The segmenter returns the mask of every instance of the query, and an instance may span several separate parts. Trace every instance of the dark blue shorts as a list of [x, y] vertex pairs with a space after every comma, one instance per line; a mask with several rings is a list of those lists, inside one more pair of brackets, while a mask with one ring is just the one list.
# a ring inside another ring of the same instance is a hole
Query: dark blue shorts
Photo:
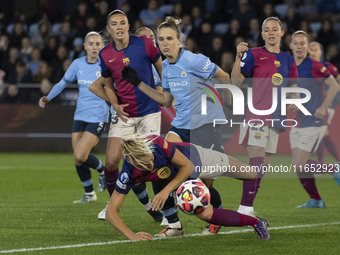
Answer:
[[107, 123], [102, 122], [96, 123], [90, 123], [83, 121], [75, 120], [74, 123], [72, 131], [74, 133], [78, 132], [82, 132], [86, 131], [96, 135], [99, 139], [104, 131], [105, 131]]
[[213, 123], [209, 123], [202, 126], [198, 128], [193, 130], [185, 129], [180, 129], [172, 126], [169, 131], [170, 132], [171, 131], [175, 133], [180, 137], [183, 142], [190, 142], [190, 143], [198, 145], [204, 148], [208, 148], [224, 153], [224, 147], [222, 143], [222, 134], [219, 128], [217, 127], [213, 127]]

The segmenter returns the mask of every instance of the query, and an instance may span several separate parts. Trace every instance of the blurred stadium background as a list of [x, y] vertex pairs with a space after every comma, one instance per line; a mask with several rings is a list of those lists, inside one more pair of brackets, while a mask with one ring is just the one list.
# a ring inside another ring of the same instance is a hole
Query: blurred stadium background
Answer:
[[[312, 39], [321, 42], [325, 50], [324, 58], [340, 68], [340, 0], [334, 0], [237, 0], [188, 0], [184, 1], [172, 0], [142, 0], [138, 1], [126, 0], [109, 1], [105, 0], [18, 0], [10, 1], [0, 0], [0, 83], [0, 152], [71, 152], [71, 132], [77, 94], [77, 85], [71, 85], [44, 109], [40, 109], [37, 104], [39, 98], [48, 93], [52, 86], [62, 78], [65, 71], [73, 60], [85, 54], [82, 44], [86, 33], [93, 30], [101, 32], [107, 43], [111, 40], [105, 30], [107, 13], [117, 8], [124, 10], [129, 18], [132, 32], [145, 25], [155, 30], [168, 14], [182, 19], [183, 40], [187, 48], [196, 53], [200, 52], [210, 57], [212, 61], [221, 66], [229, 74], [234, 63], [235, 47], [240, 41], [246, 41], [253, 47], [264, 45], [260, 35], [261, 23], [268, 16], [279, 16], [286, 26], [286, 34], [282, 41], [283, 50], [289, 52], [288, 44], [292, 32], [302, 29], [308, 32]], [[234, 128], [225, 130], [226, 152], [243, 155], [246, 151], [236, 143], [237, 132]], [[287, 132], [280, 137], [279, 154], [290, 154]], [[337, 129], [340, 125], [339, 109], [330, 130], [336, 141], [340, 140]], [[162, 132], [166, 133], [169, 126], [169, 114], [163, 110]], [[104, 153], [106, 144], [105, 135], [94, 151]], [[340, 101], [339, 94], [336, 99], [338, 105]]]

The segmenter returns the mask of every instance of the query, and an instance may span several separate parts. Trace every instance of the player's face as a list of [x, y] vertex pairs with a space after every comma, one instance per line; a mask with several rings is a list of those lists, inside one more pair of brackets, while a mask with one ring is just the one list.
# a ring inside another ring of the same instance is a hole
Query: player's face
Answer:
[[295, 59], [302, 59], [306, 58], [308, 50], [308, 41], [305, 35], [300, 34], [296, 34], [292, 39], [292, 43], [291, 41], [290, 47], [293, 53]]
[[154, 43], [156, 43], [155, 40], [155, 36], [153, 32], [149, 29], [145, 29], [141, 30], [138, 34], [138, 36], [142, 36], [150, 39], [154, 41]]
[[264, 40], [266, 45], [275, 46], [280, 45], [281, 38], [283, 37], [284, 33], [284, 32], [281, 28], [280, 24], [275, 20], [268, 20], [264, 25], [261, 33], [263, 40]]
[[315, 44], [311, 44], [309, 48], [311, 55], [310, 55], [312, 59], [319, 61], [321, 60], [322, 52], [320, 46], [321, 45]]
[[121, 40], [126, 39], [129, 35], [128, 30], [129, 32], [129, 24], [126, 16], [122, 14], [115, 14], [110, 17], [106, 28], [107, 28], [107, 30], [110, 34], [114, 40]]
[[176, 31], [170, 28], [163, 28], [158, 30], [158, 44], [161, 51], [164, 56], [168, 58], [177, 58], [179, 52], [181, 41], [177, 37]]
[[103, 42], [101, 37], [97, 35], [92, 35], [88, 37], [84, 44], [85, 51], [87, 52], [87, 56], [91, 57], [92, 58], [97, 58], [100, 50], [103, 48]]

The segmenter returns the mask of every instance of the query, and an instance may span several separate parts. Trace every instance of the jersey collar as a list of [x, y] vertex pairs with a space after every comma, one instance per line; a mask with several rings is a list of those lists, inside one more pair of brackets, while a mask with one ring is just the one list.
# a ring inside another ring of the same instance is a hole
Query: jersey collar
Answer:
[[170, 65], [177, 64], [184, 52], [184, 50], [185, 49], [181, 48], [180, 52], [175, 62], [171, 63], [169, 62]]

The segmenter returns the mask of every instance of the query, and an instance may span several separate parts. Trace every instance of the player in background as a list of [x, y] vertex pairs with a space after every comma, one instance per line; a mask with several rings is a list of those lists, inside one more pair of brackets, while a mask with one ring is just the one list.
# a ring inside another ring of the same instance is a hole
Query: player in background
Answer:
[[[295, 32], [292, 36], [290, 47], [292, 51], [297, 65], [299, 76], [298, 86], [309, 90], [311, 94], [311, 99], [303, 105], [312, 115], [306, 115], [299, 110], [296, 115], [297, 127], [293, 127], [290, 132], [290, 141], [292, 153], [292, 164], [297, 167], [297, 174], [302, 185], [311, 198], [306, 204], [298, 206], [298, 208], [324, 208], [325, 204], [318, 193], [313, 172], [319, 167], [325, 172], [332, 173], [340, 185], [340, 173], [337, 165], [329, 165], [322, 162], [309, 159], [311, 153], [315, 152], [326, 131], [327, 127], [324, 122], [324, 118], [327, 113], [327, 108], [331, 103], [339, 89], [339, 85], [326, 67], [322, 63], [312, 59], [307, 56], [309, 45], [309, 35], [305, 32], [301, 30]], [[326, 98], [323, 97], [323, 87], [325, 83], [329, 88]]]
[[[328, 62], [324, 61], [323, 52], [323, 48], [321, 44], [315, 41], [311, 42], [310, 42], [309, 46], [310, 52], [310, 57], [315, 60], [323, 63], [323, 64], [329, 71], [337, 81], [339, 85], [340, 81], [340, 75], [337, 68], [335, 66]], [[316, 152], [319, 161], [323, 161], [323, 156], [324, 148], [326, 148], [330, 153], [336, 160], [336, 161], [340, 161], [339, 153], [338, 152], [334, 143], [331, 139], [328, 128], [327, 129], [323, 139], [320, 143], [318, 148]], [[334, 99], [327, 109], [328, 115], [328, 119], [327, 117], [326, 124], [329, 126], [335, 113], [335, 101]], [[324, 86], [325, 90], [324, 92], [327, 93], [328, 87], [329, 86]]]
[[[266, 45], [262, 47], [248, 49], [248, 44], [243, 42], [237, 45], [237, 53], [231, 75], [232, 84], [239, 86], [243, 82], [245, 78], [252, 78], [250, 85], [253, 89], [253, 105], [255, 109], [267, 110], [271, 108], [273, 100], [272, 91], [276, 87], [279, 91], [283, 87], [295, 86], [298, 78], [298, 74], [294, 58], [280, 50], [281, 39], [284, 34], [284, 29], [281, 21], [276, 17], [269, 17], [263, 21], [261, 35]], [[281, 99], [278, 95], [277, 102], [277, 108], [272, 114], [259, 116], [253, 113], [247, 108], [245, 116], [246, 126], [241, 125], [240, 130], [239, 143], [245, 146], [249, 157], [249, 164], [258, 167], [259, 171], [258, 177], [251, 181], [244, 181], [242, 199], [238, 211], [245, 214], [254, 215], [253, 203], [259, 189], [261, 180], [265, 173], [261, 170], [263, 165], [268, 165], [272, 157], [276, 152], [279, 135], [280, 132], [286, 129], [280, 124], [283, 117], [281, 114]], [[254, 120], [251, 128], [247, 123], [249, 120]], [[280, 121], [271, 122], [270, 119], [279, 119]], [[289, 109], [296, 110], [295, 106], [290, 106]], [[262, 122], [255, 120], [262, 120], [264, 124], [261, 128]], [[255, 127], [257, 122], [259, 127]]]
[[[114, 41], [103, 48], [99, 56], [106, 96], [116, 113], [112, 118], [106, 152], [105, 176], [110, 197], [114, 190], [119, 172], [118, 168], [120, 160], [122, 157], [122, 150], [120, 142], [121, 138], [131, 135], [138, 131], [147, 134], [160, 134], [160, 109], [159, 104], [146, 96], [132, 85], [122, 79], [121, 70], [126, 66], [131, 66], [135, 68], [142, 78], [145, 83], [156, 89], [152, 72], [152, 63], [160, 76], [161, 72], [161, 60], [160, 53], [154, 42], [148, 38], [132, 36], [129, 35], [129, 23], [126, 14], [122, 11], [118, 10], [114, 10], [107, 17], [107, 29]], [[161, 221], [163, 216], [160, 212], [155, 212], [151, 210], [151, 205], [147, 192], [146, 185], [140, 185], [134, 188], [134, 191], [144, 207], [156, 221]], [[105, 218], [106, 208], [99, 213], [98, 218]]]
[[[165, 139], [171, 142], [188, 142], [219, 151], [224, 153], [220, 130], [212, 124], [214, 119], [226, 119], [221, 105], [215, 105], [212, 101], [207, 101], [207, 115], [201, 115], [201, 97], [205, 92], [201, 89], [209, 89], [215, 86], [208, 80], [214, 78], [224, 79], [223, 82], [229, 84], [229, 75], [215, 64], [211, 62], [209, 58], [201, 54], [195, 54], [182, 48], [181, 45], [180, 26], [179, 28], [180, 21], [171, 17], [167, 17], [165, 21], [159, 25], [157, 31], [158, 43], [161, 51], [166, 58], [163, 62], [162, 73], [162, 84], [164, 93], [159, 92], [151, 88], [140, 80], [137, 73], [131, 67], [125, 67], [123, 77], [157, 102], [166, 107], [170, 107], [175, 98], [176, 116], [168, 133]], [[222, 208], [222, 204], [219, 193], [212, 186], [211, 180], [203, 180], [209, 188], [212, 199], [211, 203], [216, 208]], [[221, 227], [213, 225], [208, 225], [203, 232], [205, 234], [216, 234]], [[170, 232], [169, 227], [166, 231]]]
[[[110, 199], [106, 215], [107, 221], [119, 231], [131, 240], [152, 240], [152, 235], [145, 232], [141, 232], [135, 233], [127, 227], [119, 216], [118, 213], [123, 204], [125, 198], [129, 191], [134, 185], [148, 181], [161, 184], [162, 188], [152, 201], [152, 208], [165, 210], [173, 205], [174, 201], [168, 199], [170, 193], [178, 188], [177, 187], [190, 177], [194, 179], [197, 178], [216, 179], [220, 177], [230, 177], [240, 179], [251, 179], [256, 176], [256, 172], [240, 170], [250, 166], [223, 153], [187, 143], [175, 143], [169, 142], [158, 136], [141, 137], [136, 135], [131, 138], [122, 139], [123, 153], [125, 157], [122, 170], [118, 178], [116, 188]], [[216, 209], [210, 205], [202, 213], [195, 216], [211, 224], [227, 226], [253, 226], [260, 239], [269, 239], [270, 235], [267, 231], [267, 221], [263, 219], [241, 214], [231, 210], [223, 209]], [[213, 165], [228, 166], [234, 166], [237, 171], [202, 171], [196, 170], [200, 165], [202, 168]]]
[[79, 88], [79, 95], [76, 110], [74, 116], [74, 123], [72, 133], [72, 146], [77, 173], [85, 190], [84, 196], [79, 200], [75, 200], [74, 203], [79, 203], [96, 201], [97, 197], [93, 187], [91, 176], [90, 168], [96, 169], [99, 174], [98, 192], [102, 192], [106, 189], [106, 185], [104, 175], [104, 165], [91, 151], [97, 144], [101, 135], [104, 131], [109, 117], [109, 107], [107, 103], [89, 91], [88, 88], [92, 82], [101, 76], [98, 56], [100, 51], [103, 47], [103, 41], [101, 36], [96, 32], [89, 32], [86, 36], [84, 42], [84, 47], [86, 52], [86, 56], [74, 60], [66, 72], [62, 80], [57, 83], [48, 95], [40, 98], [39, 102], [39, 106], [44, 108], [46, 104], [58, 95], [66, 88], [68, 84], [73, 83], [77, 81]]

